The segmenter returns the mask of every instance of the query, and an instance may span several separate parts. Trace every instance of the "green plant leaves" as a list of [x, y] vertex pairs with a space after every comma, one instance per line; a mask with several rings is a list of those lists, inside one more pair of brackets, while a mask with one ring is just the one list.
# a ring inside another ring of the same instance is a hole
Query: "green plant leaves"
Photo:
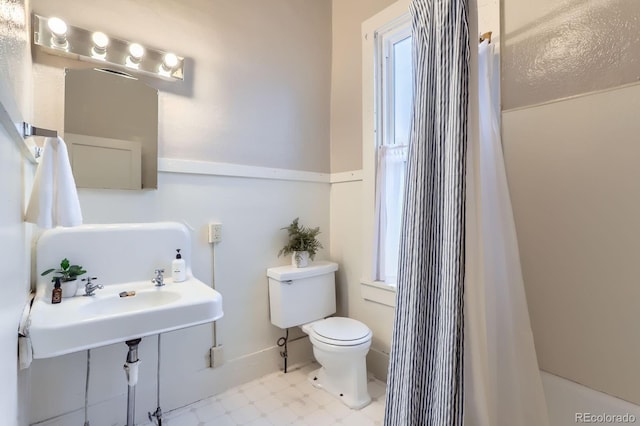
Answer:
[[63, 281], [67, 281], [76, 280], [77, 276], [85, 274], [87, 271], [83, 269], [83, 267], [79, 265], [71, 265], [70, 261], [65, 257], [60, 264], [61, 269], [54, 269], [56, 268], [49, 269], [41, 273], [41, 276], [44, 276], [52, 272], [56, 272], [57, 276], [61, 277]]
[[291, 254], [296, 251], [308, 251], [311, 259], [313, 259], [318, 250], [323, 247], [316, 237], [321, 233], [319, 227], [311, 228], [299, 225], [299, 218], [295, 218], [289, 226], [280, 229], [287, 230], [289, 239], [288, 244], [286, 245], [279, 251], [278, 256]]

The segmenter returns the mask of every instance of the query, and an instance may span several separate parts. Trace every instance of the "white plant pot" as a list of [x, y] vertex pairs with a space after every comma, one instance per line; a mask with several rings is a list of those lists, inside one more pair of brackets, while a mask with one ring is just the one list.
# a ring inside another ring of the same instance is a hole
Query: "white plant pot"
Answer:
[[294, 251], [292, 255], [292, 265], [298, 268], [303, 268], [308, 266], [309, 262], [309, 252], [307, 251]]
[[79, 286], [79, 280], [75, 280], [71, 281], [61, 282], [62, 296], [63, 298], [67, 298], [75, 296]]

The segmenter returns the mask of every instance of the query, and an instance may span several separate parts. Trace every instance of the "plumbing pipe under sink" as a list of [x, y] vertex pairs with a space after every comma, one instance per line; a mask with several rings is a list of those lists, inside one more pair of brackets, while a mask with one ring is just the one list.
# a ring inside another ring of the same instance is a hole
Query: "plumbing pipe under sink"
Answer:
[[127, 426], [135, 426], [135, 391], [138, 380], [138, 376], [140, 360], [138, 358], [138, 346], [141, 340], [141, 339], [130, 340], [125, 342], [129, 348], [124, 368], [127, 378], [128, 385], [127, 406]]

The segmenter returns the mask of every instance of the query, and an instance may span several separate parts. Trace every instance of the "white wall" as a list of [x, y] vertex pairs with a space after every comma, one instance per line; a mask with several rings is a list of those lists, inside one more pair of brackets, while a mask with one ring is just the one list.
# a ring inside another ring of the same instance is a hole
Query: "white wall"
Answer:
[[[29, 290], [30, 239], [31, 227], [23, 223], [22, 216], [26, 202], [25, 194], [29, 191], [33, 174], [33, 167], [22, 155], [18, 146], [0, 124], [0, 193], [3, 199], [0, 203], [0, 256], [5, 262], [2, 281], [2, 297], [0, 297], [0, 409], [3, 421], [8, 425], [26, 425], [28, 375], [24, 372], [19, 373], [17, 367], [17, 327]], [[23, 0], [5, 1], [0, 9], [0, 103], [11, 115], [11, 120], [18, 120], [20, 116], [30, 119], [31, 114], [31, 60], [29, 52], [29, 39], [26, 27], [28, 21], [26, 12], [28, 5]]]
[[[223, 241], [215, 246], [216, 288], [223, 296], [224, 317], [218, 323], [218, 340], [224, 345], [225, 365], [215, 369], [208, 368], [208, 351], [212, 344], [212, 325], [205, 325], [166, 334], [163, 338], [162, 408], [166, 411], [220, 392], [232, 386], [281, 368], [281, 359], [274, 344], [283, 331], [271, 325], [269, 318], [266, 267], [288, 263], [291, 259], [277, 258], [277, 253], [286, 241], [286, 233], [280, 229], [298, 215], [303, 223], [320, 227], [323, 232], [320, 238], [325, 247], [329, 247], [329, 183], [321, 183], [168, 173], [159, 173], [159, 190], [142, 192], [79, 190], [85, 223], [148, 222], [166, 220], [183, 221], [194, 228], [192, 269], [195, 276], [207, 283], [211, 283], [212, 273], [211, 249], [206, 238], [206, 224], [220, 221], [223, 225]], [[31, 423], [72, 412], [51, 424], [81, 424], [83, 417], [84, 368], [87, 356], [83, 352], [46, 360], [35, 360], [32, 369]], [[126, 344], [119, 344], [93, 350], [90, 398], [90, 422], [95, 426], [123, 423], [126, 411], [126, 384], [122, 365], [126, 352]], [[142, 366], [138, 394], [138, 420], [143, 421], [147, 411], [155, 411], [155, 338], [143, 339], [140, 351]], [[307, 339], [290, 348], [291, 362], [312, 359]], [[327, 258], [327, 250], [323, 250], [317, 258]], [[62, 384], [66, 392], [56, 392]], [[294, 329], [294, 336], [301, 334]]]
[[385, 379], [387, 374], [388, 356], [390, 348], [394, 313], [395, 308], [362, 299], [361, 292], [363, 240], [362, 211], [363, 207], [362, 196], [362, 180], [349, 182], [335, 183], [331, 185], [331, 239], [331, 258], [340, 264], [341, 268], [337, 273], [336, 280], [340, 292], [339, 297], [339, 311], [366, 324], [373, 331], [372, 345], [367, 361], [369, 370], [378, 378]]
[[0, 126], [0, 192], [4, 200], [0, 204], [0, 256], [7, 264], [2, 281], [2, 296], [0, 300], [0, 411], [7, 425], [26, 424], [25, 414], [27, 408], [28, 372], [18, 372], [17, 363], [17, 332], [19, 321], [29, 293], [30, 247], [31, 226], [22, 222], [22, 214], [25, 204], [25, 192], [27, 185], [30, 185], [33, 168], [26, 162], [14, 141], [10, 139], [2, 126]]

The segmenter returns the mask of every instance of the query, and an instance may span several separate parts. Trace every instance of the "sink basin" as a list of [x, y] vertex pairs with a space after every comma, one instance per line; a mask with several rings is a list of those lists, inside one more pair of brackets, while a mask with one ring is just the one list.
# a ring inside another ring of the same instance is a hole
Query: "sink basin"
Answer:
[[157, 308], [178, 301], [182, 294], [178, 291], [172, 291], [159, 288], [156, 290], [144, 290], [139, 292], [132, 296], [120, 297], [119, 294], [109, 294], [107, 297], [97, 298], [93, 301], [82, 306], [81, 310], [89, 315], [115, 315], [128, 312], [132, 313], [138, 311]]
[[[223, 316], [221, 294], [200, 281], [192, 277], [183, 282], [174, 283], [167, 279], [165, 286], [156, 287], [149, 281], [142, 281], [105, 285], [105, 289], [97, 290], [94, 296], [79, 296], [63, 299], [61, 304], [51, 304], [51, 296], [50, 287], [42, 286], [38, 288], [31, 312], [29, 332], [32, 340], [34, 358], [47, 358], [174, 330], [215, 321]], [[134, 296], [120, 297], [119, 292], [136, 291]]]

